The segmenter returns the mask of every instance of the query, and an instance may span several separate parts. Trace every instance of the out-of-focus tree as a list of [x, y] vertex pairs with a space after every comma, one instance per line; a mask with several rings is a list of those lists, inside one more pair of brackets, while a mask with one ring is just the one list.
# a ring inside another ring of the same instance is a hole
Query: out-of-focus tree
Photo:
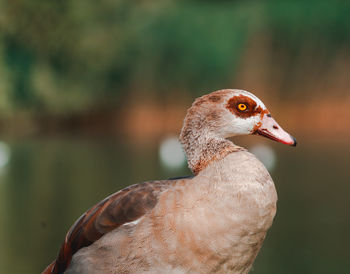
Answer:
[[[336, 55], [342, 60], [349, 57], [350, 6], [347, 2], [324, 1], [275, 1], [172, 1], [150, 0], [146, 1], [104, 0], [48, 1], [0, 0], [0, 112], [7, 113], [19, 109], [56, 114], [78, 112], [101, 106], [107, 106], [127, 92], [135, 93], [142, 92], [163, 94], [191, 89], [194, 93], [233, 85], [244, 56], [252, 54], [246, 50], [248, 45], [255, 43], [254, 51], [259, 50], [260, 40], [268, 40], [267, 48], [261, 48], [269, 57], [262, 70], [269, 70], [273, 67], [284, 68], [279, 77], [281, 82], [279, 90], [288, 93], [300, 90], [297, 86], [290, 84], [290, 77], [297, 79], [298, 85], [309, 74], [313, 81], [325, 74]], [[254, 57], [250, 62], [255, 63]]]

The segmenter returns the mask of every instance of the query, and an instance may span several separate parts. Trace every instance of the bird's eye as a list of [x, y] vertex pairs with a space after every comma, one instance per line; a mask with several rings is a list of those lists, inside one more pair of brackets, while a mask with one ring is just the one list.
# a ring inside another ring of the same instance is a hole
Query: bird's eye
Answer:
[[239, 109], [237, 110], [244, 111], [247, 109], [247, 105], [242, 103], [241, 103], [239, 104], [238, 104], [237, 108]]

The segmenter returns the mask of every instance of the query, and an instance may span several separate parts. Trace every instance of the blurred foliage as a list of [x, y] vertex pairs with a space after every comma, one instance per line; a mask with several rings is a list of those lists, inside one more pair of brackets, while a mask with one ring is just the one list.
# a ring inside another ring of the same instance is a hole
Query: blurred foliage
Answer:
[[23, 109], [35, 112], [46, 112], [55, 114], [85, 111], [94, 107], [107, 106], [127, 92], [134, 93], [145, 92], [159, 96], [175, 91], [190, 90], [196, 93], [200, 91], [232, 86], [247, 43], [256, 37], [269, 38], [272, 52], [283, 52], [286, 57], [283, 65], [291, 75], [297, 68], [296, 64], [301, 47], [322, 52], [324, 58], [321, 65], [327, 68], [327, 60], [331, 60], [335, 53], [349, 47], [349, 21], [350, 5], [348, 1], [325, 1], [321, 0], [299, 1], [290, 0], [282, 1], [196, 1], [146, 0], [142, 1], [108, 0], [95, 1], [89, 0], [61, 1], [19, 0], [0, 0], [0, 112], [5, 113], [12, 113], [17, 110]]

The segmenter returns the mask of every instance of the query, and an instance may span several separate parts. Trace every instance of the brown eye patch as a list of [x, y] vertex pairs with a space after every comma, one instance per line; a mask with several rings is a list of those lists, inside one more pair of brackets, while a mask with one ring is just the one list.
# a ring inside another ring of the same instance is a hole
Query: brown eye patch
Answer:
[[261, 107], [257, 107], [257, 103], [255, 101], [248, 97], [243, 95], [239, 95], [231, 98], [228, 102], [226, 106], [227, 109], [232, 113], [239, 117], [244, 118], [244, 119], [258, 114], [262, 113], [263, 111]]

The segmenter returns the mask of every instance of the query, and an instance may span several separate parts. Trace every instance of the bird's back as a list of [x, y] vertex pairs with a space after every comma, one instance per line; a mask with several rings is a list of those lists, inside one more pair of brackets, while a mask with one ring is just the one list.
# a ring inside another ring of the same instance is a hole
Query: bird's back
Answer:
[[43, 271], [43, 274], [56, 273], [63, 273], [69, 266], [73, 255], [81, 249], [90, 245], [113, 230], [127, 223], [133, 222], [138, 219], [153, 208], [157, 203], [159, 195], [173, 184], [176, 180], [167, 180], [161, 181], [146, 182], [130, 186], [111, 195], [100, 202], [84, 213], [73, 225], [68, 232], [62, 245], [57, 258]]

